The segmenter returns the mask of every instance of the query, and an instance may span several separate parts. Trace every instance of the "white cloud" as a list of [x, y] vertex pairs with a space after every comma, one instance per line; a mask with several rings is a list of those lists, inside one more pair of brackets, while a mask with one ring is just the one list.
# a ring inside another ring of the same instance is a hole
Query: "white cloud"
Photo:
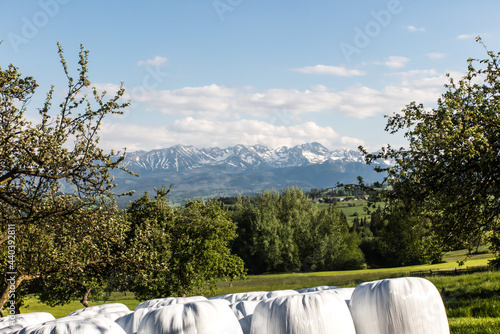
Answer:
[[395, 68], [400, 68], [405, 66], [410, 60], [410, 59], [406, 57], [396, 56], [389, 56], [387, 61], [383, 63], [388, 67]]
[[478, 35], [476, 34], [461, 34], [456, 37], [456, 38], [460, 40], [469, 39], [475, 38]]
[[192, 145], [198, 147], [224, 147], [233, 146], [237, 143], [247, 145], [261, 144], [274, 148], [284, 146], [293, 146], [309, 142], [319, 142], [330, 148], [339, 147], [355, 148], [366, 143], [361, 139], [339, 135], [334, 129], [328, 126], [321, 126], [312, 121], [295, 124], [285, 125], [278, 122], [273, 123], [257, 120], [244, 119], [232, 121], [225, 121], [196, 119], [192, 117], [186, 117], [175, 121], [169, 125], [142, 126], [131, 124], [114, 124], [108, 123], [104, 124], [101, 137], [107, 148], [123, 148], [123, 143], [127, 143], [127, 151], [147, 150], [167, 147], [181, 143], [185, 145]]
[[237, 96], [239, 93], [237, 89], [229, 88], [212, 84], [213, 85], [198, 87], [187, 87], [171, 90], [138, 90], [132, 89], [132, 100], [138, 102], [146, 104], [149, 111], [159, 111], [165, 114], [174, 115], [189, 115], [204, 114], [205, 116], [222, 117], [227, 118], [232, 116], [230, 115], [232, 108], [231, 104], [238, 100]]
[[[383, 113], [397, 111], [411, 100], [420, 99], [424, 102], [435, 102], [446, 80], [444, 75], [438, 75], [435, 70], [414, 70], [412, 71], [393, 73], [392, 76], [399, 77], [395, 82], [378, 89], [360, 85], [352, 86], [340, 91], [330, 89], [322, 85], [316, 85], [310, 90], [305, 90], [274, 88], [258, 92], [250, 88], [230, 88], [213, 84], [209, 86], [197, 87], [188, 87], [172, 90], [149, 90], [137, 95], [131, 95], [133, 105], [138, 103], [149, 112], [157, 112], [176, 117], [191, 117], [216, 120], [233, 120], [251, 117], [268, 120], [276, 116], [273, 112], [277, 110], [283, 110], [295, 118], [310, 113], [340, 113], [356, 119], [364, 119]], [[389, 58], [390, 66], [397, 67], [406, 62], [407, 58]], [[398, 88], [398, 94], [390, 93], [394, 88]], [[417, 89], [414, 93], [410, 89]]]
[[[102, 142], [107, 147], [119, 148], [125, 146], [130, 150], [148, 149], [166, 147], [180, 143], [197, 146], [232, 146], [238, 143], [247, 144], [262, 144], [275, 147], [280, 146], [291, 146], [306, 142], [317, 141], [328, 147], [355, 147], [365, 144], [362, 139], [364, 134], [359, 134], [359, 138], [337, 133], [333, 126], [337, 123], [338, 115], [345, 115], [341, 119], [346, 122], [350, 118], [372, 122], [367, 119], [374, 116], [373, 121], [377, 123], [381, 114], [392, 114], [398, 112], [411, 101], [422, 103], [427, 107], [435, 105], [437, 99], [444, 90], [443, 85], [448, 82], [446, 76], [432, 69], [395, 72], [385, 76], [386, 85], [382, 87], [369, 87], [361, 84], [348, 87], [342, 90], [335, 90], [323, 85], [317, 85], [308, 90], [274, 88], [260, 91], [248, 87], [240, 88], [230, 88], [214, 84], [200, 87], [187, 87], [171, 90], [144, 90], [140, 96], [129, 92], [132, 102], [131, 113], [116, 119], [110, 118], [103, 128]], [[158, 119], [157, 124], [143, 125], [126, 120], [136, 112], [144, 112], [145, 120], [151, 117]], [[162, 125], [158, 113], [166, 114], [168, 121]], [[103, 85], [99, 87], [111, 90], [117, 86]], [[309, 113], [315, 113], [315, 122], [310, 119]], [[461, 77], [461, 73], [451, 73], [452, 77]]]
[[389, 75], [396, 76], [398, 76], [406, 78], [410, 77], [414, 78], [417, 77], [417, 78], [434, 76], [439, 75], [437, 71], [433, 69], [426, 69], [422, 70], [412, 70], [401, 72], [390, 73]]
[[302, 73], [311, 74], [324, 74], [338, 76], [346, 77], [357, 76], [361, 76], [365, 75], [365, 72], [359, 70], [353, 69], [348, 69], [344, 67], [333, 66], [321, 65], [317, 65], [313, 66], [291, 69], [294, 71]]
[[429, 58], [429, 59], [434, 60], [442, 59], [448, 56], [448, 54], [444, 53], [436, 52], [432, 52], [425, 55]]
[[[428, 97], [424, 100], [431, 100], [428, 102], [435, 102], [440, 92], [444, 91], [443, 87], [449, 80], [444, 73], [439, 73], [433, 69], [426, 70], [412, 70], [404, 72], [400, 72], [392, 74], [401, 78], [400, 86], [421, 91], [425, 91], [428, 92]], [[461, 78], [464, 73], [456, 72], [449, 72], [450, 76], [454, 78]]]
[[416, 27], [412, 25], [410, 25], [406, 27], [406, 29], [412, 32], [425, 32], [425, 28], [421, 27]]
[[158, 66], [163, 64], [168, 60], [166, 57], [156, 56], [154, 58], [143, 61], [143, 60], [138, 61], [137, 64], [139, 66], [148, 66], [146, 65], [153, 66]]

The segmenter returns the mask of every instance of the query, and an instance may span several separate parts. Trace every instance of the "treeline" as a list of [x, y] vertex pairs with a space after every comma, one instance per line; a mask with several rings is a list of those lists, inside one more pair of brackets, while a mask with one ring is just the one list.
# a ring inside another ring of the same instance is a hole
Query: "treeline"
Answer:
[[[366, 195], [366, 189], [355, 188], [339, 187], [337, 188], [324, 188], [316, 189], [318, 188], [313, 188], [305, 193], [308, 198], [315, 199], [324, 198], [337, 197], [354, 196]], [[374, 184], [367, 184], [366, 188], [374, 188]]]
[[355, 233], [350, 233], [346, 218], [333, 206], [321, 213], [307, 196], [299, 188], [288, 188], [278, 192], [265, 191], [254, 197], [243, 197], [239, 198], [232, 213], [232, 218], [237, 227], [237, 236], [233, 244], [233, 251], [242, 258], [250, 273], [257, 274], [269, 272], [358, 269], [364, 265], [364, 257], [359, 247], [361, 240]]
[[382, 210], [380, 206], [372, 208], [369, 218], [354, 218], [353, 224], [349, 225], [345, 215], [332, 204], [324, 211], [320, 211], [307, 195], [298, 188], [288, 188], [278, 192], [265, 191], [253, 197], [240, 197], [230, 206], [232, 219], [237, 227], [237, 235], [232, 247], [235, 254], [242, 258], [249, 273], [256, 274], [271, 272], [359, 269], [365, 266], [372, 268], [410, 265], [439, 262], [442, 258], [443, 248], [431, 230], [430, 220], [422, 217], [412, 217], [404, 210], [389, 212]]
[[395, 211], [390, 211], [382, 210], [379, 205], [370, 215], [370, 220], [363, 218], [355, 218], [350, 229], [350, 233], [356, 233], [361, 240], [360, 248], [365, 256], [366, 263], [370, 268], [387, 267], [395, 267], [422, 264], [438, 263], [442, 261], [443, 251], [445, 250], [443, 245], [433, 231], [430, 219], [422, 216], [413, 216], [402, 207]]
[[[353, 187], [351, 188], [344, 187], [340, 188], [313, 188], [305, 192], [305, 196], [309, 198], [314, 200], [319, 199], [323, 199], [325, 203], [334, 203], [332, 197], [355, 197], [359, 196], [366, 195], [366, 189], [361, 189]], [[238, 202], [239, 196], [229, 196], [227, 197], [220, 197], [217, 199], [227, 205], [234, 205]], [[368, 184], [366, 187], [367, 188], [375, 189], [373, 185]], [[251, 196], [250, 198], [255, 197]]]

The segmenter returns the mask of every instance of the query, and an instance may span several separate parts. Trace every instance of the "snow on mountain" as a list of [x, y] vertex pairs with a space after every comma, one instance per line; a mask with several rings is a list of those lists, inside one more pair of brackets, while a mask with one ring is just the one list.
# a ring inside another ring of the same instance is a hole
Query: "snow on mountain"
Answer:
[[259, 169], [303, 166], [328, 163], [363, 162], [363, 155], [358, 151], [347, 149], [339, 149], [331, 151], [319, 143], [315, 142], [291, 147], [283, 147], [275, 149], [271, 149], [263, 145], [255, 145], [251, 146], [239, 145], [222, 149], [217, 147], [198, 149], [192, 146], [176, 145], [168, 148], [153, 150], [148, 152], [142, 151], [129, 153], [124, 163], [127, 168], [153, 171], [158, 170], [172, 170], [179, 171], [199, 168], [209, 166], [223, 166], [240, 169]]

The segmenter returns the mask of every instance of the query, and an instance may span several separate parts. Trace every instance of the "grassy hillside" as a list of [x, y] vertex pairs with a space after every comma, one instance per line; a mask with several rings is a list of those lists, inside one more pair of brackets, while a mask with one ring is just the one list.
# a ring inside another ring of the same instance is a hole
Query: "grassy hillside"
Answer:
[[[365, 218], [370, 222], [370, 216], [367, 212], [366, 209], [368, 205], [368, 200], [355, 200], [357, 201], [351, 200], [353, 201], [339, 202], [334, 206], [339, 210], [343, 212], [345, 215], [349, 224], [353, 224], [352, 223], [356, 217], [360, 219]], [[319, 203], [315, 205], [317, 205], [318, 209], [322, 211], [327, 209], [332, 204], [324, 203]], [[383, 202], [380, 202], [375, 204], [377, 208], [378, 205], [383, 206]]]

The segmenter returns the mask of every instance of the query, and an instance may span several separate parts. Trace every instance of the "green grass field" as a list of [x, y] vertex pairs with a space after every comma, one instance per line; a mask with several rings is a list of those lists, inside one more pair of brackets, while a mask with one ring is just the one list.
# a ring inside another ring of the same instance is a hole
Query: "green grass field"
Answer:
[[[365, 209], [368, 205], [368, 201], [364, 200], [355, 200], [347, 202], [338, 202], [335, 206], [338, 210], [343, 212], [346, 217], [349, 224], [353, 224], [352, 223], [356, 217], [360, 219], [365, 218], [370, 222], [370, 215], [368, 215]], [[332, 204], [324, 203], [316, 204], [317, 208], [322, 211], [327, 209]], [[382, 202], [377, 202], [375, 208], [379, 205], [383, 206], [385, 204]]]

